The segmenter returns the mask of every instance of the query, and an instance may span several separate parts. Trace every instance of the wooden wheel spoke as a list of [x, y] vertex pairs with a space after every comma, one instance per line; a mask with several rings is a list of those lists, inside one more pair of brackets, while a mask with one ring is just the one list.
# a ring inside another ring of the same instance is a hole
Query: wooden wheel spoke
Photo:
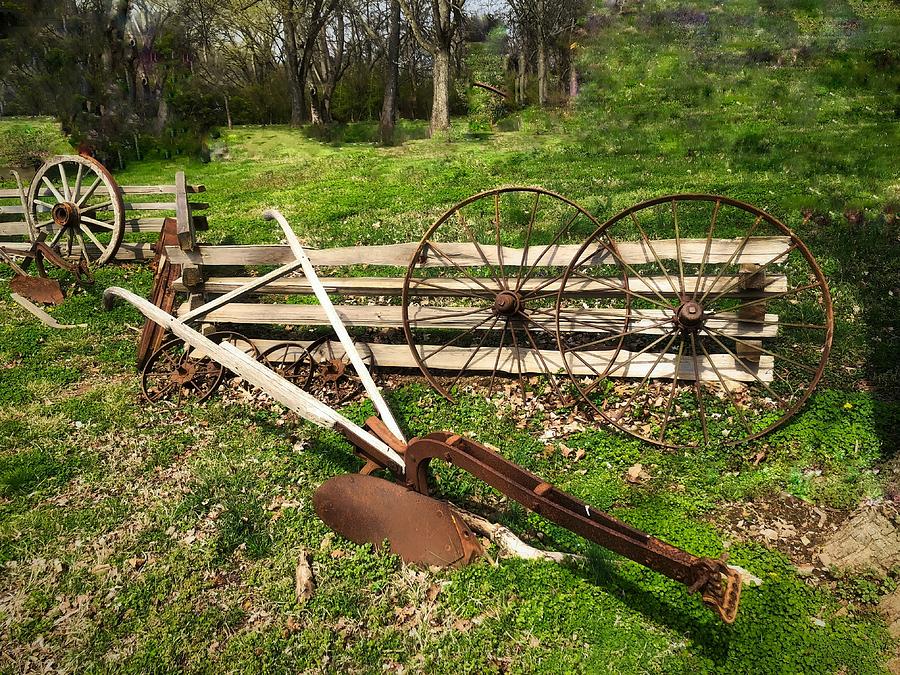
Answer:
[[103, 255], [106, 251], [106, 246], [101, 243], [94, 234], [91, 230], [83, 225], [81, 225], [80, 228], [82, 232], [88, 236], [88, 237], [100, 251]]
[[704, 293], [698, 302], [702, 304], [706, 299], [716, 284], [721, 278], [725, 271], [732, 263], [739, 253], [743, 251], [747, 243], [754, 233], [762, 220], [763, 216], [759, 215], [741, 242], [732, 253], [725, 264], [719, 269], [711, 285]]
[[52, 209], [54, 205], [44, 201], [40, 199], [34, 199], [33, 202], [42, 206], [48, 211]]
[[81, 208], [81, 213], [90, 212], [95, 212], [99, 210], [105, 210], [112, 206], [113, 202], [111, 201], [108, 201], [82, 207]]
[[[77, 237], [79, 244], [81, 248], [81, 253], [89, 263], [92, 261], [88, 252], [88, 248], [85, 244], [84, 240], [79, 230], [75, 236]], [[71, 255], [71, 249], [69, 254]]]
[[80, 195], [84, 167], [80, 162], [78, 165], [73, 193], [72, 194], [72, 199], [77, 202]]
[[522, 273], [527, 261], [531, 237], [536, 216], [538, 203], [540, 199], [541, 193], [537, 192], [535, 198], [526, 234], [525, 241], [520, 263], [515, 287], [516, 292], [520, 292], [523, 282], [522, 277]]
[[115, 226], [113, 224], [99, 220], [95, 218], [81, 215], [81, 220], [103, 228], [109, 230], [115, 229]]
[[59, 242], [62, 237], [66, 231], [66, 228], [60, 228], [53, 236], [48, 245], [50, 248], [54, 248]]
[[61, 185], [65, 201], [71, 201], [71, 194], [65, 170], [64, 162], [62, 162], [58, 165], [61, 182]]
[[721, 200], [716, 199], [710, 226], [707, 234], [704, 251], [698, 271], [694, 289], [692, 299], [696, 300], [699, 290], [700, 285], [707, 262], [718, 215], [721, 205]]
[[102, 176], [97, 175], [97, 177], [85, 192], [78, 200], [76, 204], [80, 209], [83, 205], [93, 194], [102, 181]]
[[726, 383], [714, 361], [700, 340], [700, 346], [708, 362], [712, 368], [725, 392], [732, 404], [741, 422], [748, 433], [752, 433], [752, 429], [745, 418], [743, 412], [737, 402], [732, 393], [730, 388]]
[[59, 202], [63, 202], [67, 201], [66, 199], [52, 183], [47, 176], [42, 176], [42, 182], [49, 188], [51, 192], [54, 196]]

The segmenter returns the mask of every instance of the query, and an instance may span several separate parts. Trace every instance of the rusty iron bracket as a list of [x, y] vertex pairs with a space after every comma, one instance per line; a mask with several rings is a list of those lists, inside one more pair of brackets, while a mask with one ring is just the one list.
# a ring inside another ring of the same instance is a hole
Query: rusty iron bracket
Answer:
[[724, 560], [696, 556], [653, 537], [589, 505], [558, 489], [483, 445], [462, 436], [446, 432], [439, 432], [411, 441], [404, 454], [407, 486], [421, 494], [428, 495], [427, 468], [432, 459], [438, 458], [461, 468], [537, 514], [587, 539], [686, 585], [690, 592], [699, 592], [704, 602], [716, 610], [724, 622], [731, 623], [735, 620], [740, 599], [741, 579], [737, 572], [726, 565]]

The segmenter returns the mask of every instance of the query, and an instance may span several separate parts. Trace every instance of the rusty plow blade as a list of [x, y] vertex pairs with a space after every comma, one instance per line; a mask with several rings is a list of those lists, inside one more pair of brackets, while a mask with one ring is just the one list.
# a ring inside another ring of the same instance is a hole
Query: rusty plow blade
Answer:
[[372, 543], [379, 549], [386, 540], [392, 552], [408, 563], [444, 567], [462, 567], [483, 554], [483, 550], [476, 536], [465, 524], [448, 503], [417, 493], [401, 485], [373, 476], [357, 474], [335, 476], [324, 482], [315, 492], [313, 502], [316, 513], [330, 527], [340, 535], [358, 544]]
[[63, 302], [64, 296], [58, 281], [52, 278], [38, 277], [16, 274], [10, 281], [10, 290], [28, 299], [38, 303], [54, 305], [58, 305]]

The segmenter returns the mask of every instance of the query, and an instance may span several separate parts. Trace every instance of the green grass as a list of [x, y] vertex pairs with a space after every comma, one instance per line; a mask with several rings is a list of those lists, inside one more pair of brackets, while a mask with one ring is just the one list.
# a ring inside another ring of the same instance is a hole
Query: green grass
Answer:
[[[765, 581], [745, 590], [738, 621], [725, 627], [679, 584], [610, 554], [510, 503], [463, 473], [438, 465], [435, 480], [441, 494], [475, 509], [500, 509], [494, 516], [537, 545], [586, 554], [591, 562], [580, 568], [511, 561], [440, 572], [417, 570], [333, 535], [311, 510], [312, 492], [327, 477], [360, 468], [347, 442], [271, 410], [212, 402], [178, 412], [141, 403], [133, 361], [139, 315], [128, 307], [100, 312], [101, 289], [116, 284], [147, 294], [152, 274], [141, 266], [100, 269], [96, 284], [51, 311], [60, 321], [88, 323], [88, 328], [57, 332], [40, 326], [10, 301], [0, 277], [0, 560], [0, 669], [17, 673], [30, 656], [60, 668], [89, 672], [323, 670], [446, 672], [882, 672], [895, 649], [873, 607], [892, 580], [851, 579], [833, 591], [799, 578], [784, 555], [756, 544], [728, 542], [711, 523], [726, 504], [779, 499], [782, 492], [842, 510], [897, 491], [896, 431], [900, 426], [897, 314], [900, 309], [896, 152], [896, 7], [884, 2], [739, 1], [720, 6], [697, 2], [692, 13], [671, 2], [644, 3], [638, 10], [606, 19], [599, 36], [581, 42], [583, 96], [573, 112], [549, 115], [527, 109], [487, 137], [469, 138], [460, 119], [450, 143], [422, 139], [423, 123], [406, 123], [407, 142], [391, 149], [372, 146], [373, 124], [350, 125], [323, 139], [284, 127], [244, 127], [222, 132], [229, 159], [208, 164], [181, 157], [134, 162], [116, 174], [122, 184], [168, 182], [179, 169], [209, 190], [209, 242], [271, 243], [280, 233], [260, 216], [266, 207], [280, 207], [305, 243], [324, 246], [414, 241], [442, 211], [471, 193], [503, 184], [534, 184], [560, 191], [602, 219], [643, 198], [676, 191], [720, 192], [761, 206], [785, 221], [804, 239], [827, 274], [836, 303], [836, 345], [823, 385], [791, 423], [749, 447], [664, 451], [602, 428], [585, 428], [564, 440], [585, 457], [577, 462], [541, 438], [547, 417], [520, 424], [515, 412], [464, 394], [456, 406], [411, 381], [388, 393], [391, 405], [410, 436], [447, 428], [495, 445], [508, 457], [569, 492], [697, 555], [723, 553]], [[299, 548], [311, 549], [319, 588], [310, 602], [295, 603], [293, 577]], [[622, 476], [637, 461], [653, 476], [647, 484], [631, 485]], [[359, 423], [372, 411], [368, 403], [344, 410]]]

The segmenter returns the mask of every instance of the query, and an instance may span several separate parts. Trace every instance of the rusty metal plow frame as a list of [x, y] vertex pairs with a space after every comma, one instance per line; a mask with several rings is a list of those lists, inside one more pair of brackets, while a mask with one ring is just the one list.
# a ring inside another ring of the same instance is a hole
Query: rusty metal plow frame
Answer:
[[598, 544], [684, 584], [717, 612], [725, 623], [733, 622], [737, 613], [741, 589], [741, 576], [721, 559], [696, 556], [644, 533], [556, 488], [480, 443], [453, 433], [441, 432], [405, 441], [393, 416], [377, 389], [293, 231], [278, 211], [268, 211], [265, 217], [278, 220], [297, 259], [269, 275], [283, 275], [298, 267], [302, 267], [382, 417], [369, 418], [364, 429], [228, 342], [217, 344], [186, 324], [210, 310], [258, 287], [264, 277], [200, 307], [178, 319], [126, 289], [111, 287], [104, 292], [104, 306], [109, 309], [117, 298], [127, 301], [145, 316], [176, 335], [197, 350], [213, 359], [312, 423], [340, 432], [367, 461], [362, 474], [385, 468], [410, 490], [423, 497], [428, 496], [427, 467], [432, 459], [437, 458], [456, 465], [539, 515]]

